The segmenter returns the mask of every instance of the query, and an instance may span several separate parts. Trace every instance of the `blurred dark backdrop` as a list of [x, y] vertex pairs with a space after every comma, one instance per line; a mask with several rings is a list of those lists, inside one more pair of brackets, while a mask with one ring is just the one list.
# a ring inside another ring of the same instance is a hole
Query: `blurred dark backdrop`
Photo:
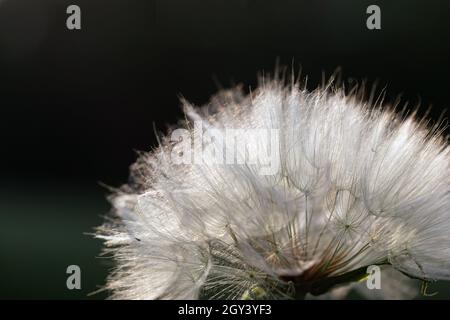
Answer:
[[[87, 297], [101, 285], [111, 265], [107, 259], [97, 258], [102, 244], [85, 234], [100, 223], [110, 207], [104, 197], [109, 193], [98, 182], [117, 186], [127, 181], [128, 167], [135, 159], [135, 150], [149, 150], [156, 145], [153, 126], [162, 131], [182, 116], [178, 100], [180, 94], [196, 104], [204, 104], [217, 89], [217, 82], [226, 87], [239, 82], [255, 87], [257, 71], [272, 71], [277, 57], [282, 64], [302, 66], [312, 88], [321, 81], [323, 70], [328, 76], [340, 65], [344, 78], [367, 79], [369, 84], [378, 79], [383, 86], [387, 84], [387, 100], [392, 100], [400, 93], [414, 105], [420, 100], [423, 111], [433, 104], [431, 116], [437, 118], [448, 105], [450, 62], [450, 2], [443, 0], [399, 0], [393, 1], [339, 0], [106, 0], [0, 0], [0, 138], [1, 142], [0, 173], [0, 298], [105, 298], [105, 293]], [[67, 291], [65, 269], [70, 264], [80, 265], [82, 272], [82, 290]], [[82, 11], [82, 31], [69, 31], [66, 27], [66, 7], [71, 4], [79, 5]], [[382, 30], [371, 31], [366, 28], [366, 7], [377, 3], [382, 9]], [[437, 297], [449, 297], [448, 284], [441, 284]]]

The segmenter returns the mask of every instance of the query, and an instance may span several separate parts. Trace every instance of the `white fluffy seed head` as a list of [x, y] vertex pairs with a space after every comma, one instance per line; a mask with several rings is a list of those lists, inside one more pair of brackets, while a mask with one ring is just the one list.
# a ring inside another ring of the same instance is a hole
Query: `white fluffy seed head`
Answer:
[[[248, 95], [239, 88], [220, 92], [202, 109], [183, 102], [188, 119], [183, 125], [187, 133], [181, 138], [169, 134], [155, 151], [143, 154], [132, 168], [130, 182], [111, 197], [115, 216], [98, 230], [97, 237], [104, 239], [117, 264], [116, 269], [110, 276], [107, 286], [112, 292], [112, 298], [143, 299], [221, 298], [226, 299], [301, 298], [308, 294], [318, 295], [333, 292], [333, 287], [360, 279], [369, 265], [389, 266], [400, 284], [400, 272], [414, 278], [427, 280], [450, 279], [450, 192], [449, 147], [436, 126], [430, 129], [412, 116], [402, 118], [380, 106], [365, 103], [355, 95], [332, 85], [309, 92], [295, 83], [288, 85], [279, 80], [266, 81]], [[221, 162], [195, 161], [195, 157], [208, 145], [224, 159], [231, 146], [216, 137], [225, 137], [230, 130], [242, 130], [235, 140], [247, 142], [228, 159]], [[277, 139], [273, 140], [251, 136], [252, 129], [277, 133]], [[261, 167], [268, 164], [260, 159], [269, 159], [278, 166], [268, 174], [261, 174]], [[239, 162], [238, 157], [252, 156], [255, 161]], [[200, 144], [194, 142], [199, 133], [204, 137]], [[185, 158], [181, 163], [174, 154]]]

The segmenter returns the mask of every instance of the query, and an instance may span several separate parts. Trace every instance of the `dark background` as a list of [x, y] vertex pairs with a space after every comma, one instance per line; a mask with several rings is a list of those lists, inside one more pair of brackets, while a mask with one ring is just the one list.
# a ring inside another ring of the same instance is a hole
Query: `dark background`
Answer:
[[[382, 87], [387, 85], [387, 100], [393, 101], [399, 93], [414, 105], [421, 101], [423, 111], [432, 105], [431, 117], [437, 119], [447, 106], [450, 68], [450, 2], [443, 0], [399, 0], [391, 1], [339, 0], [126, 0], [0, 0], [0, 293], [0, 298], [105, 298], [105, 293], [86, 296], [102, 285], [112, 262], [98, 257], [102, 244], [86, 234], [102, 222], [102, 216], [108, 212], [107, 191], [99, 182], [118, 187], [127, 180], [129, 166], [136, 158], [135, 150], [149, 150], [156, 145], [154, 126], [160, 131], [183, 116], [178, 101], [180, 94], [196, 104], [204, 104], [217, 89], [217, 82], [226, 87], [240, 82], [255, 87], [257, 71], [272, 71], [277, 58], [284, 65], [302, 66], [304, 74], [308, 74], [310, 89], [322, 80], [322, 71], [329, 76], [338, 66], [343, 68], [343, 77], [360, 80], [367, 78], [369, 85], [378, 79]], [[82, 12], [82, 30], [72, 32], [66, 28], [66, 7], [71, 4], [80, 5]], [[66, 287], [66, 267], [72, 264], [80, 265], [82, 272], [82, 291], [69, 291]], [[366, 7], [378, 3], [382, 12], [382, 30], [369, 31], [366, 27]], [[431, 285], [431, 290], [438, 288], [440, 298], [450, 297], [449, 284]]]

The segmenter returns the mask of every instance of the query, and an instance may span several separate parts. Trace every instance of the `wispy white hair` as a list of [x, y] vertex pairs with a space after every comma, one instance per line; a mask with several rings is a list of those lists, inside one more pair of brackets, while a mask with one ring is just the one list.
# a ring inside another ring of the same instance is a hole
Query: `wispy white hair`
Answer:
[[287, 85], [281, 80], [265, 80], [249, 95], [239, 88], [221, 91], [203, 108], [196, 108], [183, 101], [187, 117], [183, 125], [193, 137], [197, 132], [192, 123], [201, 120], [203, 131], [235, 129], [276, 129], [280, 133], [278, 151], [280, 169], [272, 175], [258, 174], [258, 164], [174, 164], [171, 157], [185, 142], [164, 138], [157, 150], [143, 154], [132, 168], [130, 182], [111, 197], [114, 214], [98, 231], [97, 237], [104, 239], [117, 264], [106, 285], [114, 298], [131, 299], [187, 299], [208, 298], [241, 299], [266, 298], [303, 298], [308, 294], [318, 295], [335, 292], [334, 287], [360, 280], [369, 265], [383, 266], [390, 278], [407, 276], [427, 281], [450, 278], [450, 194], [449, 147], [440, 127], [430, 125], [412, 115], [398, 115], [380, 102], [368, 103], [353, 91], [349, 92], [332, 84], [309, 92], [295, 81]]

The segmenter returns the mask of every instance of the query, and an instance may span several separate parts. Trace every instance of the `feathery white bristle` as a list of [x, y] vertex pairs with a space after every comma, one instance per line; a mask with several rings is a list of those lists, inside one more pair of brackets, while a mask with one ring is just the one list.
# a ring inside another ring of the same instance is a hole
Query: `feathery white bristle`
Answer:
[[[261, 136], [237, 137], [248, 141], [243, 154], [234, 153], [232, 161], [249, 154], [257, 160], [252, 163], [174, 163], [173, 156], [182, 153], [192, 141], [188, 139], [173, 141], [167, 136], [158, 149], [142, 156], [132, 168], [131, 182], [111, 198], [117, 218], [98, 230], [97, 236], [104, 239], [117, 263], [117, 269], [111, 274], [107, 286], [112, 292], [112, 298], [139, 299], [222, 298], [285, 298], [302, 297], [305, 293], [322, 294], [333, 287], [318, 288], [329, 279], [334, 279], [371, 265], [388, 265], [412, 277], [427, 280], [450, 279], [450, 194], [449, 146], [438, 132], [429, 130], [411, 116], [403, 120], [393, 112], [366, 105], [353, 95], [346, 95], [343, 89], [327, 88], [308, 92], [295, 84], [288, 86], [277, 80], [266, 81], [255, 91], [246, 96], [239, 88], [218, 93], [202, 110], [185, 103], [186, 114], [191, 121], [184, 125], [193, 139], [196, 134], [226, 135], [227, 130], [265, 130], [279, 134], [275, 144]], [[261, 174], [263, 158], [275, 151], [277, 168], [272, 174]], [[206, 143], [223, 150], [226, 155], [227, 147], [210, 138]], [[193, 154], [201, 152], [202, 144], [194, 146]]]

